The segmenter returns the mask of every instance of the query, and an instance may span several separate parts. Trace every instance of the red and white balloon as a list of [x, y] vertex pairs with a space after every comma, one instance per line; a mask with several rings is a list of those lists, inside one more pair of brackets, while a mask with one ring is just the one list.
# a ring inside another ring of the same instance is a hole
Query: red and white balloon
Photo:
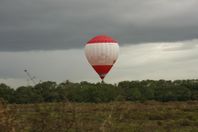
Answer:
[[91, 64], [94, 69], [98, 74], [102, 80], [104, 79], [106, 75], [110, 70], [116, 61], [118, 57], [119, 51], [119, 46], [117, 41], [112, 38], [108, 36], [102, 35], [100, 35], [93, 38], [89, 41], [87, 43], [85, 46], [85, 54], [89, 63]]

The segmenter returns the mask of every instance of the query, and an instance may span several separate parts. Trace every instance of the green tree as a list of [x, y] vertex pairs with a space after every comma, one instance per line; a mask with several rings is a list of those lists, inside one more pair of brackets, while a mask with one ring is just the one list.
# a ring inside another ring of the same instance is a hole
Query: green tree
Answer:
[[37, 94], [37, 95], [41, 96], [41, 101], [48, 102], [52, 102], [57, 101], [59, 97], [58, 98], [58, 94], [56, 90], [57, 86], [56, 82], [47, 81], [47, 82], [40, 83], [35, 86], [34, 89], [34, 90]]
[[0, 98], [2, 98], [10, 103], [13, 103], [14, 102], [13, 93], [14, 95], [14, 90], [5, 84], [1, 83], [0, 86]]

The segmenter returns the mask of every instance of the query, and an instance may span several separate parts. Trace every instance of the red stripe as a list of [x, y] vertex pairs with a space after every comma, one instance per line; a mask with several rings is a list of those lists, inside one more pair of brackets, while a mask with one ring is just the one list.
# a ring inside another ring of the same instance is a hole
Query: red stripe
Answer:
[[95, 37], [88, 41], [87, 44], [100, 43], [117, 43], [117, 41], [110, 37], [105, 35], [99, 35]]
[[104, 78], [108, 72], [109, 72], [113, 65], [94, 65], [91, 67], [93, 67], [100, 77], [101, 79], [105, 79]]

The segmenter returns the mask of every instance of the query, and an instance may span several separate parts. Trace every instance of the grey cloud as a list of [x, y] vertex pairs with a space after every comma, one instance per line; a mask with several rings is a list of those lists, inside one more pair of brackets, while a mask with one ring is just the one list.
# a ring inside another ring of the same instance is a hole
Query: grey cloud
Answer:
[[[189, 79], [198, 78], [198, 49], [197, 44], [198, 40], [191, 40], [193, 41], [176, 42], [166, 43], [165, 47], [163, 43], [147, 43], [136, 45], [129, 45], [120, 47], [120, 54], [118, 59], [114, 66], [108, 74], [104, 80], [109, 83], [114, 83], [119, 81], [128, 80], [158, 79]], [[49, 80], [60, 82], [64, 81], [68, 79], [74, 82], [86, 81], [95, 82], [99, 82], [100, 80], [99, 76], [95, 72], [86, 59], [84, 53], [83, 49], [74, 49], [70, 50], [60, 50], [46, 51], [38, 52], [40, 51], [16, 52], [0, 52], [0, 58], [1, 62], [0, 71], [0, 82], [3, 82], [14, 87], [22, 85], [27, 85], [28, 81], [27, 80], [28, 78], [24, 72], [24, 69], [28, 69], [32, 76], [36, 76], [37, 82], [40, 80], [44, 81]], [[195, 47], [190, 49], [174, 50], [170, 51], [164, 50], [168, 47], [177, 47], [178, 44], [195, 45]]]
[[191, 40], [180, 42], [175, 42], [175, 44], [173, 45], [169, 45], [169, 43], [165, 43], [163, 44], [164, 46], [163, 51], [180, 51], [189, 50], [197, 48], [198, 44], [198, 40], [196, 39], [192, 40]]
[[82, 48], [87, 41], [92, 37], [98, 34], [107, 34], [119, 40], [122, 45], [128, 43], [133, 44], [147, 42], [166, 42], [175, 41], [190, 40], [198, 37], [198, 20], [197, 16], [198, 8], [198, 2], [194, 0], [183, 1], [179, 0], [152, 0], [148, 1], [142, 0], [125, 0], [121, 1], [115, 0], [102, 0], [98, 1], [88, 0], [31, 0], [1, 0], [0, 5], [0, 51], [17, 51], [40, 50], [52, 50], [61, 49]]

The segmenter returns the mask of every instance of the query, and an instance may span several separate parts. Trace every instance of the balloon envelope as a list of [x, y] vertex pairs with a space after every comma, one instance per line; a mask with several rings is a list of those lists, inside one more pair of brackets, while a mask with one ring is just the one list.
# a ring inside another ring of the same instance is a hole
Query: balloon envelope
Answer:
[[117, 41], [112, 38], [108, 36], [103, 35], [99, 35], [93, 38], [89, 41], [87, 43], [85, 46], [85, 54], [89, 63], [91, 64], [94, 69], [98, 74], [102, 80], [104, 79], [106, 75], [110, 70], [116, 61], [118, 57], [119, 51], [119, 46], [117, 42]]

